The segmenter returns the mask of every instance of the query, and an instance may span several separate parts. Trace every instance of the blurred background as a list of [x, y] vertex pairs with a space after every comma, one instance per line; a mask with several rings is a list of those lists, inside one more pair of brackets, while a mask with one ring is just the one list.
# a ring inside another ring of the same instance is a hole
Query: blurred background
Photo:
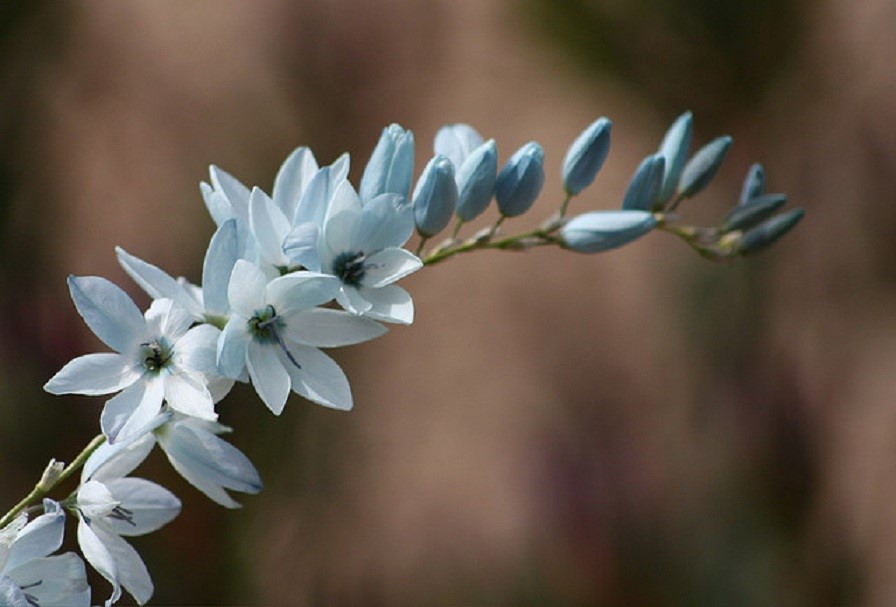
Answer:
[[[197, 188], [212, 163], [269, 191], [279, 164], [296, 145], [310, 145], [322, 164], [349, 150], [355, 184], [383, 126], [396, 121], [416, 133], [418, 173], [431, 154], [432, 137], [442, 123], [466, 121], [497, 140], [502, 161], [531, 138], [543, 143], [549, 168], [545, 194], [530, 214], [505, 225], [515, 231], [536, 225], [560, 204], [559, 167], [569, 142], [598, 115], [614, 119], [613, 148], [597, 183], [572, 205], [573, 212], [617, 207], [639, 159], [655, 150], [668, 124], [685, 109], [695, 111], [695, 146], [727, 132], [735, 142], [712, 188], [681, 210], [696, 223], [714, 224], [735, 201], [749, 164], [763, 162], [771, 192], [785, 192], [808, 213], [799, 228], [768, 252], [729, 265], [707, 263], [667, 234], [656, 233], [626, 248], [594, 257], [543, 248], [527, 254], [482, 252], [427, 269], [403, 281], [417, 303], [417, 321], [369, 344], [333, 351], [351, 379], [356, 407], [347, 415], [292, 398], [281, 418], [272, 417], [249, 388], [238, 389], [220, 405], [221, 420], [237, 429], [231, 438], [259, 468], [267, 487], [235, 513], [217, 507], [176, 475], [158, 452], [138, 471], [180, 495], [185, 510], [167, 529], [133, 541], [155, 579], [155, 604], [632, 604], [896, 604], [896, 73], [896, 4], [887, 0], [619, 0], [433, 1], [390, 0], [49, 2], [31, 0], [0, 3], [0, 510], [27, 494], [50, 456], [68, 461], [97, 431], [102, 398], [52, 397], [40, 388], [70, 357], [102, 349], [72, 307], [64, 279], [69, 273], [109, 276], [145, 306], [148, 300], [115, 264], [114, 245], [196, 281], [212, 227]], [[108, 584], [95, 578], [94, 601], [108, 597]]]

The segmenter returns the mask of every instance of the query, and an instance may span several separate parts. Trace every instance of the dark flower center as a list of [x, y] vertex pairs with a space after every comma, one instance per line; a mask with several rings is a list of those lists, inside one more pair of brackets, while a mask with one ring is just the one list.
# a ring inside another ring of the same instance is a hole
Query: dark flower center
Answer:
[[158, 372], [166, 366], [172, 357], [173, 352], [169, 345], [159, 338], [154, 340], [140, 344], [142, 349], [141, 354], [145, 368], [151, 372]]
[[365, 264], [366, 254], [361, 251], [356, 252], [343, 252], [336, 257], [333, 263], [333, 274], [339, 277], [343, 283], [354, 286], [358, 285], [365, 275]]
[[277, 314], [275, 308], [269, 304], [263, 308], [255, 311], [254, 315], [247, 321], [251, 332], [254, 338], [263, 343], [273, 343], [279, 346], [290, 362], [297, 368], [301, 369], [301, 366], [293, 355], [288, 349], [282, 338], [280, 331], [285, 325], [283, 319]]

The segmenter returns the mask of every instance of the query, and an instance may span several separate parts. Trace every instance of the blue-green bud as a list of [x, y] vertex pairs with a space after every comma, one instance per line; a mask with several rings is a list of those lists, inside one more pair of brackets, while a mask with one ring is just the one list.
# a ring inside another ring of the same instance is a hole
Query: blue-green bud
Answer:
[[712, 141], [696, 152], [684, 167], [678, 187], [678, 194], [683, 197], [690, 197], [696, 194], [709, 184], [721, 164], [732, 141], [731, 136], [722, 136]]
[[456, 213], [461, 220], [465, 222], [471, 221], [486, 209], [494, 193], [497, 169], [497, 148], [494, 140], [490, 140], [473, 151], [456, 171], [456, 180], [458, 188], [458, 198], [456, 208]]
[[765, 191], [765, 177], [764, 170], [761, 164], [755, 163], [750, 168], [744, 181], [740, 197], [740, 204], [745, 204], [753, 199], [763, 195]]
[[804, 211], [800, 209], [795, 209], [774, 217], [755, 227], [744, 234], [738, 246], [738, 254], [748, 254], [756, 252], [769, 246], [793, 228], [804, 216]]
[[568, 222], [559, 230], [563, 247], [581, 253], [596, 253], [612, 249], [626, 244], [644, 235], [655, 227], [656, 221], [651, 213], [638, 210], [624, 210], [620, 211], [598, 211], [581, 214]]
[[530, 142], [523, 146], [509, 159], [496, 178], [495, 197], [501, 214], [507, 217], [513, 217], [523, 214], [529, 209], [540, 194], [545, 179], [544, 166], [544, 153], [541, 145], [536, 142]]
[[692, 115], [689, 111], [684, 113], [675, 120], [666, 133], [658, 151], [665, 158], [665, 172], [659, 198], [662, 203], [668, 201], [676, 191], [686, 160], [692, 137]]
[[755, 197], [734, 207], [726, 217], [721, 229], [726, 232], [737, 230], [747, 230], [757, 225], [770, 217], [787, 202], [787, 196], [782, 194], [772, 194]]
[[477, 131], [469, 125], [461, 123], [457, 123], [443, 126], [437, 133], [434, 140], [434, 155], [445, 155], [454, 165], [455, 169], [459, 168], [470, 154], [485, 142]]
[[384, 129], [365, 169], [360, 183], [359, 196], [363, 203], [383, 194], [392, 193], [407, 196], [412, 182], [414, 154], [414, 139], [412, 131], [406, 131], [397, 124], [392, 124]]
[[437, 155], [428, 163], [418, 181], [413, 194], [413, 201], [415, 224], [418, 232], [423, 236], [428, 238], [440, 232], [447, 227], [455, 210], [458, 195], [455, 174], [454, 166], [448, 158], [442, 155]]
[[663, 181], [665, 166], [665, 158], [660, 154], [655, 154], [644, 159], [634, 174], [623, 199], [622, 208], [626, 210], [639, 210], [650, 211], [657, 205], [658, 197]]
[[601, 117], [584, 130], [576, 139], [569, 148], [565, 157], [562, 169], [562, 176], [565, 189], [568, 195], [572, 196], [578, 194], [592, 183], [603, 164], [608, 154], [610, 143], [610, 134], [612, 123], [609, 119]]

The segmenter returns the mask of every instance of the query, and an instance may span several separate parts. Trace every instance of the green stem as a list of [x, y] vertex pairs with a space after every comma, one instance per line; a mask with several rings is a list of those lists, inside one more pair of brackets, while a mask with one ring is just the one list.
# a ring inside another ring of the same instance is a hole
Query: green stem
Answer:
[[[436, 251], [423, 259], [424, 265], [430, 266], [462, 253], [485, 249], [507, 249], [524, 250], [538, 246], [550, 244], [558, 244], [560, 240], [549, 232], [542, 229], [537, 229], [532, 231], [511, 236], [498, 240], [484, 242], [475, 240], [470, 240], [455, 246]], [[531, 241], [524, 244], [526, 240]]]
[[106, 441], [105, 435], [100, 434], [91, 441], [62, 472], [52, 478], [45, 484], [43, 479], [39, 481], [31, 492], [0, 519], [0, 530], [9, 524], [15, 517], [29, 506], [40, 501], [46, 496], [58, 485], [66, 480], [75, 472], [80, 469], [92, 453]]
[[562, 218], [565, 216], [568, 206], [572, 198], [572, 194], [567, 193], [565, 198], [561, 205], [559, 212], [559, 216]]

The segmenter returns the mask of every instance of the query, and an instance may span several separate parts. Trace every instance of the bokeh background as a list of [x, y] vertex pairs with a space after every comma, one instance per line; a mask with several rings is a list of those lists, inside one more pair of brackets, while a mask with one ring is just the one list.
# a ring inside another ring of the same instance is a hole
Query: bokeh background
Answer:
[[[114, 263], [114, 245], [195, 281], [212, 228], [196, 187], [211, 163], [268, 190], [281, 160], [298, 144], [311, 145], [321, 163], [349, 150], [357, 180], [383, 126], [396, 121], [416, 134], [418, 172], [430, 155], [432, 137], [441, 123], [466, 121], [497, 140], [502, 161], [531, 138], [546, 148], [548, 196], [509, 228], [534, 226], [560, 203], [559, 165], [571, 139], [598, 115], [614, 119], [613, 148], [597, 183], [572, 206], [575, 211], [617, 206], [638, 160], [655, 149], [668, 123], [687, 108], [695, 112], [695, 144], [727, 132], [736, 140], [714, 186], [682, 209], [696, 222], [713, 223], [732, 205], [750, 162], [764, 162], [770, 191], [783, 191], [808, 212], [801, 226], [774, 249], [748, 260], [720, 266], [698, 258], [672, 237], [657, 233], [621, 250], [594, 257], [543, 249], [526, 254], [483, 252], [427, 269], [405, 280], [417, 303], [417, 321], [374, 342], [334, 352], [351, 379], [357, 408], [347, 415], [292, 398], [281, 418], [272, 417], [249, 389], [238, 389], [220, 407], [222, 420], [237, 429], [231, 439], [258, 465], [267, 487], [236, 513], [218, 508], [180, 479], [157, 452], [140, 471], [182, 497], [184, 512], [162, 532], [134, 540], [156, 583], [155, 604], [638, 604], [896, 604], [896, 257], [896, 4], [888, 0], [526, 0], [389, 0], [0, 2], [0, 509], [27, 493], [50, 456], [69, 460], [96, 432], [102, 398], [50, 397], [40, 387], [67, 359], [101, 347], [76, 316], [64, 283], [69, 273], [102, 275], [117, 281], [144, 306], [147, 300]], [[107, 597], [108, 585], [95, 579], [95, 600]]]

